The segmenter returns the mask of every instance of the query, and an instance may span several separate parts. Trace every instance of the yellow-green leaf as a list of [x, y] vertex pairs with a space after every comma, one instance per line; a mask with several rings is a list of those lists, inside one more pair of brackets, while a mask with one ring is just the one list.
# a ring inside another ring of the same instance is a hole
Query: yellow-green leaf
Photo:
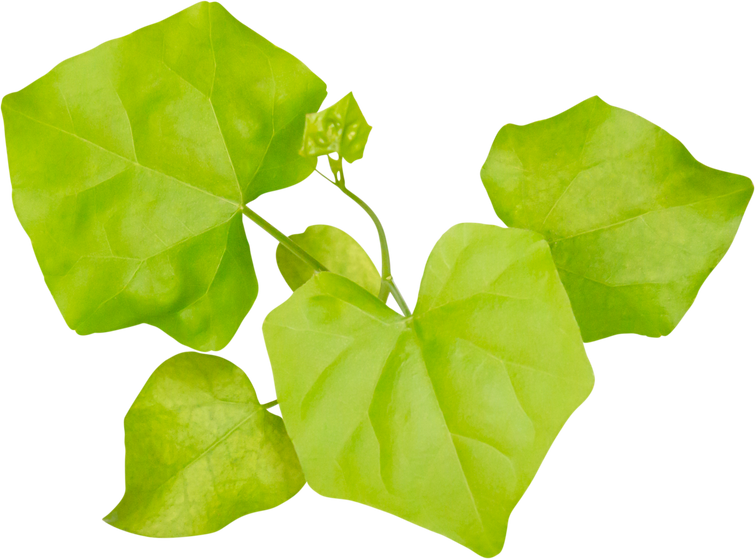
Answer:
[[[329, 271], [346, 277], [375, 296], [379, 295], [381, 284], [381, 277], [374, 264], [362, 247], [349, 235], [338, 228], [326, 225], [314, 225], [307, 228], [305, 233], [290, 235], [291, 239], [330, 270]], [[292, 253], [284, 245], [279, 244], [276, 254], [278, 267], [286, 282], [292, 290], [296, 290], [313, 276], [314, 270], [306, 263]]]
[[303, 144], [301, 151], [302, 155], [315, 157], [332, 153], [337, 153], [350, 163], [362, 158], [367, 140], [372, 127], [366, 121], [351, 92], [334, 105], [317, 113], [307, 115]]
[[257, 283], [242, 223], [241, 206], [263, 193], [292, 185], [310, 175], [315, 161], [298, 155], [306, 114], [318, 109], [325, 95], [325, 85], [297, 59], [279, 49], [233, 18], [221, 5], [201, 2], [163, 21], [69, 59], [26, 88], [3, 98], [2, 106], [15, 210], [30, 238], [48, 286], [68, 325], [81, 334], [108, 331], [143, 323], [157, 326], [184, 344], [200, 350], [218, 350], [229, 342], [257, 296]]
[[253, 387], [246, 375], [231, 363], [219, 357], [195, 353], [182, 353], [166, 361], [152, 375], [125, 417], [126, 445], [126, 492], [121, 502], [104, 520], [117, 528], [142, 535], [156, 537], [192, 536], [216, 531], [243, 515], [277, 506], [297, 493], [305, 482], [295, 452], [281, 419], [260, 405]]
[[745, 177], [716, 170], [699, 163], [677, 139], [643, 118], [593, 97], [554, 117], [524, 126], [506, 125], [499, 131], [480, 174], [498, 216], [509, 226], [536, 230], [547, 239], [586, 342], [621, 333], [661, 336], [670, 333], [692, 304], [703, 282], [725, 254], [733, 240], [753, 190], [753, 182]]
[[591, 392], [593, 376], [575, 319], [546, 243], [536, 232], [465, 223], [452, 228], [441, 238], [428, 259], [415, 312], [405, 319], [355, 283], [333, 273], [320, 273], [293, 293], [290, 299], [267, 316], [263, 328], [283, 417], [310, 486], [323, 495], [357, 501], [385, 510], [455, 540], [488, 558], [502, 549], [510, 513], [531, 482], [543, 458], [565, 421]]

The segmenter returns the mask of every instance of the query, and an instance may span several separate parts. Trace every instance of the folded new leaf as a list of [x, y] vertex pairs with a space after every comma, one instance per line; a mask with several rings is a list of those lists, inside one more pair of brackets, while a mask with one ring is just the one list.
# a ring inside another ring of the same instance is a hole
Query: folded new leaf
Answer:
[[594, 379], [574, 316], [545, 241], [536, 232], [465, 223], [451, 228], [439, 241], [428, 259], [415, 312], [408, 320], [347, 278], [331, 273], [319, 273], [267, 316], [263, 328], [283, 417], [310, 486], [325, 496], [349, 499], [377, 507], [452, 538], [486, 557], [501, 551], [511, 510], [525, 491], [562, 425], [591, 391]]
[[751, 179], [716, 170], [699, 163], [678, 140], [643, 118], [593, 97], [554, 117], [524, 126], [506, 125], [499, 131], [480, 174], [498, 216], [509, 226], [535, 230], [546, 237], [586, 342], [621, 333], [636, 333], [655, 337], [669, 334], [691, 306], [703, 282], [725, 254], [733, 240], [754, 188]]
[[296, 454], [281, 419], [262, 407], [246, 374], [231, 363], [219, 357], [195, 353], [182, 353], [168, 360], [153, 373], [127, 414], [125, 420], [126, 442], [126, 492], [121, 502], [104, 520], [117, 528], [145, 536], [164, 537], [190, 536], [216, 531], [243, 515], [277, 506], [297, 493], [305, 483]]
[[218, 350], [229, 342], [257, 296], [257, 282], [241, 220], [241, 207], [258, 195], [298, 183], [311, 173], [315, 161], [298, 155], [306, 114], [317, 110], [325, 96], [325, 85], [296, 58], [279, 49], [233, 18], [221, 5], [202, 2], [164, 20], [68, 60], [21, 91], [5, 96], [2, 104], [15, 210], [31, 241], [48, 286], [68, 325], [81, 334], [109, 331], [142, 323], [154, 324], [185, 345], [202, 350]]
[[367, 140], [372, 127], [368, 124], [351, 92], [334, 105], [317, 113], [307, 115], [303, 144], [301, 150], [303, 156], [317, 156], [337, 153], [350, 163], [362, 158]]
[[[331, 272], [344, 276], [374, 295], [379, 296], [381, 284], [381, 277], [374, 264], [362, 247], [349, 235], [338, 228], [326, 225], [314, 225], [307, 228], [304, 233], [291, 235], [291, 239], [325, 266]], [[313, 276], [314, 270], [306, 263], [296, 256], [283, 245], [279, 244], [276, 253], [277, 264], [282, 276], [292, 290], [296, 290]]]

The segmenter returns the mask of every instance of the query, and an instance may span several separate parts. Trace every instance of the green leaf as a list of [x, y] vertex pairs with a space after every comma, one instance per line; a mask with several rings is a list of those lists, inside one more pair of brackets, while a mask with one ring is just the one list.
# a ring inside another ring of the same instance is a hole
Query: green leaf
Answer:
[[593, 97], [555, 117], [524, 126], [506, 125], [499, 131], [480, 175], [498, 216], [509, 226], [533, 229], [546, 237], [586, 342], [621, 333], [636, 333], [655, 337], [669, 334], [692, 304], [702, 283], [728, 250], [753, 191], [753, 182], [745, 177], [712, 169], [696, 161], [678, 140], [645, 119]]
[[[307, 228], [304, 233], [291, 235], [292, 240], [325, 266], [331, 272], [344, 276], [374, 295], [378, 296], [381, 285], [381, 277], [374, 264], [362, 247], [349, 235], [338, 228], [326, 225], [314, 225]], [[278, 267], [287, 284], [294, 291], [309, 280], [314, 273], [313, 269], [290, 251], [283, 245], [279, 243], [276, 254]]]
[[384, 510], [452, 538], [486, 557], [501, 551], [510, 512], [528, 486], [560, 428], [590, 392], [594, 381], [578, 328], [545, 241], [535, 232], [472, 224], [455, 225], [441, 238], [428, 259], [414, 316], [407, 320], [351, 281], [331, 273], [319, 273], [267, 316], [263, 327], [283, 417], [310, 486], [322, 495], [358, 501]]
[[181, 342], [198, 350], [218, 350], [229, 342], [257, 296], [257, 283], [242, 223], [241, 206], [261, 194], [297, 183], [311, 173], [314, 162], [298, 155], [306, 113], [317, 110], [325, 95], [325, 85], [301, 63], [238, 22], [219, 4], [200, 3], [165, 20], [65, 61], [23, 90], [4, 97], [2, 106], [16, 213], [31, 240], [48, 286], [69, 326], [81, 334], [109, 331], [142, 323], [155, 325]]
[[317, 156], [337, 153], [350, 163], [363, 157], [364, 149], [372, 127], [368, 124], [351, 92], [337, 103], [326, 109], [317, 113], [307, 115], [301, 154], [305, 156]]
[[126, 492], [120, 504], [103, 520], [122, 530], [151, 537], [172, 537], [198, 535], [218, 530], [243, 515], [277, 506], [295, 495], [305, 483], [295, 452], [281, 419], [261, 406], [246, 374], [231, 363], [219, 357], [194, 353], [182, 353], [164, 362], [151, 376], [125, 417], [126, 447]]

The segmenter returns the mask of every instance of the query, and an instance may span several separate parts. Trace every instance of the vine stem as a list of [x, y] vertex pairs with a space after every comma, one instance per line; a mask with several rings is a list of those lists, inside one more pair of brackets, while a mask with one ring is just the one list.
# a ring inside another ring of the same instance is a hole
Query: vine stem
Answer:
[[377, 230], [380, 242], [381, 250], [381, 265], [382, 271], [381, 276], [381, 286], [379, 296], [384, 302], [387, 298], [388, 293], [391, 293], [396, 301], [405, 317], [411, 316], [411, 311], [402, 296], [392, 276], [391, 271], [390, 258], [386, 235], [383, 227], [377, 215], [369, 206], [369, 205], [346, 187], [342, 164], [342, 159], [339, 155], [339, 160], [333, 160], [328, 155], [328, 159], [336, 180], [332, 180], [321, 172], [315, 167], [317, 173], [339, 189], [362, 208], [371, 218]]
[[328, 272], [327, 268], [308, 253], [292, 240], [277, 229], [259, 215], [246, 206], [243, 206], [242, 210], [243, 214], [253, 221], [257, 225], [273, 237], [290, 251], [315, 270], [315, 272]]
[[[379, 219], [373, 210], [358, 196], [346, 188], [342, 165], [342, 158], [335, 161], [329, 158], [336, 180], [332, 180], [319, 171], [316, 167], [314, 169], [317, 173], [340, 189], [345, 194], [356, 203], [369, 215], [376, 227], [380, 239], [382, 266], [381, 285], [379, 297], [383, 300], [387, 299], [388, 293], [392, 294], [405, 317], [411, 316], [411, 311], [402, 296], [391, 274], [389, 250], [384, 229]], [[246, 216], [304, 262], [318, 272], [328, 272], [327, 268], [292, 240], [247, 206], [242, 206], [242, 212]]]

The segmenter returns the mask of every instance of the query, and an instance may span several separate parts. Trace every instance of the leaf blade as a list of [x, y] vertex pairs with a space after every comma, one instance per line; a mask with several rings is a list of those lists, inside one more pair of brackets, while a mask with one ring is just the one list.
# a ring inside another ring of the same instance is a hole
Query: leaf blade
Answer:
[[307, 115], [301, 154], [307, 156], [315, 157], [332, 153], [336, 153], [350, 163], [362, 158], [367, 140], [372, 128], [366, 121], [352, 93], [349, 93], [335, 104], [317, 113]]
[[[47, 283], [68, 325], [81, 333], [104, 332], [145, 322], [160, 327], [185, 345], [201, 350], [219, 350], [229, 342], [257, 296], [257, 283], [246, 237], [240, 233], [241, 205], [264, 193], [289, 186], [311, 174], [311, 162], [297, 155], [305, 114], [317, 109], [325, 95], [325, 85], [300, 62], [236, 21], [221, 5], [202, 2], [160, 22], [71, 58], [22, 90], [4, 97], [2, 104], [15, 211], [30, 238]], [[228, 313], [229, 299], [235, 300], [234, 312]], [[220, 278], [214, 274], [222, 262]]]
[[[346, 277], [375, 296], [379, 295], [382, 278], [374, 264], [361, 246], [349, 235], [336, 227], [325, 225], [314, 225], [309, 227], [302, 233], [289, 236], [293, 241], [314, 257], [332, 272]], [[275, 253], [279, 271], [293, 292], [309, 280], [315, 272], [312, 268], [292, 253], [280, 243]]]
[[752, 182], [744, 177], [712, 169], [697, 162], [679, 141], [655, 125], [634, 114], [609, 105], [594, 97], [552, 118], [522, 126], [506, 125], [498, 134], [480, 175], [498, 216], [509, 226], [528, 228], [542, 233], [548, 239], [586, 342], [625, 332], [661, 337], [671, 332], [691, 305], [703, 282], [729, 248], [753, 191]]
[[[428, 260], [415, 316], [406, 320], [347, 279], [331, 273], [319, 273], [267, 317], [263, 327], [283, 416], [310, 486], [323, 495], [354, 500], [379, 508], [452, 538], [485, 557], [497, 554], [503, 545], [509, 513], [530, 482], [542, 458], [566, 419], [591, 391], [593, 378], [571, 309], [545, 242], [532, 232], [470, 224], [453, 227], [437, 244]], [[453, 271], [455, 261], [463, 261], [468, 272], [460, 275]], [[518, 255], [501, 264], [500, 253]]]
[[214, 532], [243, 515], [274, 507], [296, 494], [304, 483], [298, 460], [281, 420], [261, 406], [246, 375], [231, 363], [218, 357], [194, 353], [184, 353], [169, 359], [156, 370], [145, 385], [126, 416], [126, 492], [122, 500], [104, 520], [119, 529], [150, 537], [180, 537]]

